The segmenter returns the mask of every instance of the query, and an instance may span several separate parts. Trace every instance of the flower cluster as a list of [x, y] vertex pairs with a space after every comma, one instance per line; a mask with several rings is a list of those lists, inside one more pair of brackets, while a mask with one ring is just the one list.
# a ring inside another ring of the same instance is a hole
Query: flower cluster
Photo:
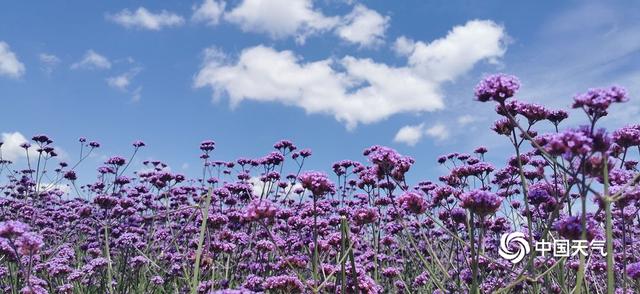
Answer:
[[[584, 289], [594, 293], [633, 293], [640, 293], [640, 219], [639, 155], [640, 126], [634, 123], [608, 132], [599, 120], [608, 114], [611, 105], [628, 100], [626, 91], [618, 87], [591, 90], [574, 98], [574, 107], [585, 110], [588, 126], [566, 126], [568, 111], [517, 100], [520, 83], [514, 76], [499, 74], [486, 77], [474, 90], [477, 101], [494, 101], [497, 120], [493, 127], [513, 149], [513, 154], [491, 152], [483, 146], [472, 149], [473, 153], [450, 152], [435, 159], [444, 172], [440, 177], [413, 182], [410, 173], [415, 160], [389, 147], [376, 145], [365, 149], [362, 160], [341, 160], [330, 166], [332, 174], [305, 170], [305, 163], [313, 153], [287, 140], [278, 141], [264, 156], [223, 161], [215, 157], [216, 143], [208, 139], [199, 144], [202, 172], [192, 176], [176, 173], [163, 161], [143, 161], [143, 170], [131, 171], [146, 143], [133, 141], [131, 156], [108, 156], [97, 169], [97, 177], [87, 177], [76, 168], [93, 156], [100, 143], [81, 138], [79, 162], [67, 163], [58, 159], [51, 137], [41, 134], [21, 146], [28, 158], [16, 163], [0, 158], [0, 292], [15, 293], [494, 293], [570, 293]], [[549, 240], [596, 241], [614, 245], [603, 249], [608, 257], [594, 253], [587, 258], [531, 255], [516, 265], [500, 256], [502, 234], [522, 231], [527, 241]]]

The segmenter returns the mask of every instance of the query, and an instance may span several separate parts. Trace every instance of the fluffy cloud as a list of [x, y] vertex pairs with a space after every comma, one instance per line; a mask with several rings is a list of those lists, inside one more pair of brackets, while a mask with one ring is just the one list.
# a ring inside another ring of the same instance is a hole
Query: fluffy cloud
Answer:
[[393, 141], [398, 143], [402, 143], [406, 144], [410, 146], [415, 146], [420, 140], [424, 134], [424, 123], [419, 125], [410, 125], [402, 127], [396, 134]]
[[139, 7], [135, 12], [125, 9], [114, 15], [108, 15], [107, 18], [116, 23], [128, 28], [134, 28], [152, 30], [158, 31], [165, 27], [173, 27], [182, 25], [184, 21], [183, 17], [165, 10], [158, 13], [149, 12], [145, 7]]
[[131, 102], [137, 102], [141, 100], [141, 95], [142, 89], [141, 85], [135, 88], [131, 87], [132, 85], [132, 81], [135, 77], [142, 70], [140, 67], [136, 67], [128, 71], [119, 75], [110, 77], [106, 79], [107, 84], [111, 87], [120, 91], [128, 93], [131, 95]]
[[104, 56], [99, 54], [92, 50], [88, 50], [85, 54], [81, 60], [71, 65], [71, 69], [107, 69], [111, 68], [111, 62]]
[[11, 51], [9, 46], [6, 42], [0, 41], [0, 76], [5, 76], [13, 78], [19, 78], [24, 74], [26, 70], [24, 64], [19, 61], [15, 53]]
[[404, 126], [398, 130], [395, 136], [393, 141], [397, 143], [403, 143], [409, 146], [414, 146], [425, 136], [430, 137], [438, 141], [446, 140], [449, 136], [449, 131], [447, 127], [442, 123], [438, 123], [432, 126], [427, 128], [424, 123], [417, 125], [410, 125]]
[[411, 40], [404, 36], [400, 36], [402, 37], [397, 38], [393, 46], [393, 49], [397, 54], [402, 55], [408, 55], [412, 53], [415, 47], [415, 41]]
[[137, 102], [141, 100], [141, 98], [142, 86], [138, 86], [132, 93], [132, 96], [131, 101], [133, 102]]
[[[327, 16], [313, 6], [313, 0], [244, 0], [224, 15], [225, 20], [240, 26], [242, 30], [251, 32], [266, 33], [275, 39], [294, 36], [299, 43], [304, 43], [307, 36], [320, 32], [334, 31], [336, 35], [345, 40], [366, 47], [382, 43], [385, 32], [389, 24], [390, 18], [359, 4], [355, 5], [352, 12], [344, 16]], [[220, 15], [224, 10], [224, 3], [207, 0], [197, 11], [198, 18], [202, 20], [212, 19], [212, 24], [216, 24]]]
[[42, 70], [47, 73], [51, 73], [56, 66], [61, 62], [60, 58], [52, 54], [42, 53], [38, 54], [38, 58], [42, 64]]
[[312, 0], [243, 0], [240, 4], [224, 15], [225, 19], [230, 22], [238, 25], [245, 31], [264, 33], [268, 34], [274, 38], [281, 38], [289, 36], [295, 36], [298, 42], [303, 42], [307, 36], [316, 32], [330, 30], [334, 28], [339, 22], [339, 17], [327, 17], [320, 11], [314, 8]]
[[0, 142], [4, 143], [0, 147], [1, 154], [3, 159], [13, 161], [26, 156], [25, 150], [19, 145], [29, 142], [21, 133], [17, 132], [12, 133], [2, 133], [0, 136], [1, 137]]
[[[31, 142], [23, 135], [19, 132], [4, 132], [0, 134], [0, 154], [2, 159], [9, 160], [13, 162], [26, 157], [27, 153], [20, 145]], [[39, 154], [36, 150], [35, 144], [28, 149], [29, 157], [32, 162], [38, 158]], [[68, 159], [69, 157], [68, 153], [59, 147], [55, 147], [55, 150], [58, 155], [57, 158], [62, 159]]]
[[359, 4], [354, 7], [352, 12], [344, 17], [344, 24], [340, 26], [336, 29], [336, 34], [345, 40], [365, 47], [372, 46], [382, 43], [385, 33], [390, 21], [390, 17], [384, 16], [373, 10], [369, 9], [363, 5]]
[[225, 8], [225, 2], [214, 0], [204, 0], [200, 6], [194, 8], [194, 12], [192, 16], [192, 20], [196, 22], [202, 22], [208, 25], [213, 26], [217, 25], [224, 12]]
[[133, 78], [140, 72], [140, 68], [135, 68], [131, 70], [120, 75], [110, 77], [106, 79], [107, 83], [110, 87], [118, 89], [122, 91], [126, 91], [130, 85]]
[[437, 140], [444, 140], [448, 138], [449, 136], [449, 131], [447, 127], [444, 124], [438, 123], [429, 128], [426, 129], [425, 132], [426, 135], [431, 137]]
[[[208, 53], [208, 57], [195, 79], [195, 87], [212, 86], [216, 97], [226, 91], [233, 107], [244, 99], [268, 102], [280, 102], [284, 104], [298, 106], [310, 113], [324, 113], [331, 114], [338, 120], [346, 123], [348, 128], [353, 128], [359, 123], [370, 123], [383, 119], [400, 112], [437, 110], [443, 108], [443, 103], [434, 84], [414, 74], [409, 68], [396, 68], [375, 62], [370, 59], [359, 59], [349, 56], [336, 60], [328, 59], [312, 62], [304, 63], [290, 51], [277, 51], [268, 47], [258, 46], [244, 50], [235, 64], [225, 62], [217, 51]], [[345, 71], [334, 70], [333, 66], [343, 67]]]
[[460, 126], [465, 126], [469, 124], [477, 121], [477, 117], [472, 115], [463, 115], [458, 117], [457, 121]]
[[461, 74], [468, 71], [480, 60], [487, 59], [494, 62], [505, 53], [507, 39], [504, 28], [491, 21], [483, 20], [472, 20], [461, 26], [455, 26], [445, 37], [434, 41], [430, 43], [418, 42], [405, 38], [397, 39], [395, 48], [397, 52], [402, 53], [407, 56], [409, 65], [423, 75], [430, 75], [432, 79], [439, 82], [452, 80]]
[[[370, 123], [379, 121], [399, 113], [436, 111], [445, 107], [440, 87], [443, 82], [451, 80], [471, 69], [474, 64], [482, 60], [498, 58], [505, 53], [504, 34], [503, 28], [490, 21], [472, 21], [464, 25], [456, 27], [445, 37], [428, 44], [415, 42], [405, 66], [392, 66], [369, 59], [348, 56], [338, 59], [331, 58], [317, 61], [306, 61], [289, 50], [279, 51], [269, 47], [257, 46], [243, 50], [235, 61], [216, 49], [208, 49], [203, 64], [194, 81], [194, 87], [211, 87], [216, 98], [226, 93], [233, 107], [244, 100], [252, 100], [266, 102], [277, 102], [302, 108], [309, 113], [323, 113], [332, 115], [351, 129], [360, 123]], [[468, 46], [484, 31], [486, 36], [498, 32], [499, 37], [481, 41], [486, 47], [481, 53], [468, 52], [481, 45]], [[449, 50], [441, 50], [444, 45]], [[451, 65], [453, 69], [443, 65]]]
[[[270, 192], [275, 192], [276, 189], [279, 189], [280, 193], [284, 193], [285, 194], [290, 193], [290, 196], [296, 196], [293, 192], [297, 189], [302, 189], [302, 185], [299, 182], [292, 185], [289, 182], [285, 188], [281, 189], [278, 188], [277, 184], [267, 183], [261, 181], [259, 177], [252, 177], [248, 180], [252, 187], [252, 193], [257, 197], [266, 194]], [[268, 191], [266, 190], [271, 189]]]

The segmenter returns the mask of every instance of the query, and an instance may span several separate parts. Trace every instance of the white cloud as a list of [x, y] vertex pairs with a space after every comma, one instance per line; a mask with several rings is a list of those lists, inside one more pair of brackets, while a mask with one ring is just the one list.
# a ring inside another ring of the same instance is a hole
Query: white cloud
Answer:
[[416, 42], [405, 39], [396, 41], [397, 52], [404, 52], [408, 57], [409, 64], [423, 75], [429, 75], [434, 81], [449, 81], [468, 71], [480, 60], [488, 59], [490, 61], [494, 61], [498, 58], [503, 56], [506, 51], [507, 37], [504, 28], [489, 20], [472, 20], [461, 26], [456, 26], [449, 32], [445, 38], [438, 39], [428, 44], [420, 41]]
[[[331, 58], [315, 61], [304, 61], [289, 50], [277, 51], [271, 47], [259, 46], [244, 49], [236, 60], [232, 60], [216, 49], [206, 49], [205, 59], [194, 80], [194, 87], [212, 87], [216, 99], [226, 93], [233, 108], [245, 99], [265, 102], [277, 102], [302, 108], [309, 113], [323, 113], [332, 115], [351, 129], [360, 123], [373, 123], [399, 113], [410, 113], [434, 111], [444, 108], [443, 95], [440, 88], [442, 83], [453, 79], [471, 69], [474, 64], [482, 60], [500, 57], [506, 49], [504, 42], [505, 35], [503, 28], [490, 21], [472, 21], [462, 26], [457, 26], [444, 38], [436, 40], [429, 44], [417, 42], [406, 66], [395, 67], [369, 59], [346, 56], [340, 59]], [[487, 40], [477, 41], [478, 35], [485, 32]], [[468, 38], [485, 45], [471, 44], [464, 38]], [[469, 52], [475, 48], [482, 48], [481, 53]], [[442, 46], [449, 49], [443, 51]], [[418, 58], [428, 56], [434, 58]]]
[[269, 193], [275, 193], [276, 189], [280, 190], [278, 194], [283, 193], [285, 194], [291, 191], [295, 191], [297, 189], [302, 189], [302, 185], [298, 182], [293, 185], [287, 181], [287, 186], [283, 189], [279, 189], [276, 183], [266, 183], [260, 180], [260, 177], [251, 177], [248, 181], [252, 187], [252, 193], [256, 196], [265, 195]]
[[[31, 142], [23, 135], [19, 132], [4, 132], [0, 134], [0, 142], [2, 142], [0, 148], [0, 152], [2, 159], [9, 160], [13, 162], [26, 157], [27, 153], [20, 145]], [[69, 154], [64, 150], [58, 147], [55, 147], [55, 151], [58, 159], [65, 160], [69, 158]], [[32, 146], [28, 149], [29, 157], [31, 161], [37, 160], [38, 154], [36, 150], [36, 145], [32, 143]]]
[[477, 121], [477, 117], [476, 117], [472, 115], [462, 115], [458, 117], [457, 121], [460, 126], [465, 126], [469, 124]]
[[424, 134], [424, 123], [417, 125], [408, 125], [401, 128], [396, 134], [393, 141], [398, 143], [402, 143], [406, 144], [410, 146], [415, 146], [420, 140]]
[[131, 70], [119, 75], [107, 78], [106, 80], [109, 86], [113, 88], [118, 89], [122, 91], [127, 91], [127, 90], [130, 85], [133, 78], [140, 72], [140, 68], [135, 68]]
[[108, 15], [107, 18], [116, 23], [128, 28], [134, 28], [152, 30], [158, 31], [165, 27], [173, 27], [182, 25], [184, 21], [183, 17], [173, 13], [163, 10], [158, 13], [149, 12], [145, 7], [139, 7], [135, 12], [125, 9], [114, 15]]
[[336, 29], [336, 34], [346, 41], [359, 44], [364, 47], [377, 45], [383, 43], [383, 39], [391, 17], [384, 16], [373, 10], [369, 9], [363, 5], [359, 4], [354, 7], [353, 11], [344, 17], [344, 23]]
[[425, 130], [425, 134], [439, 141], [447, 139], [449, 136], [449, 131], [448, 129], [444, 124], [438, 123], [429, 128]]
[[[15, 161], [21, 158], [26, 157], [25, 149], [20, 146], [24, 143], [28, 143], [29, 142], [21, 133], [17, 132], [12, 133], [3, 133], [2, 132], [0, 142], [4, 143], [0, 147], [2, 158], [6, 160]], [[29, 156], [34, 156], [35, 152], [32, 147], [30, 149]]]
[[0, 76], [6, 76], [12, 78], [19, 78], [25, 73], [26, 69], [23, 63], [19, 61], [15, 53], [11, 51], [9, 46], [6, 42], [0, 41]]
[[415, 42], [412, 40], [404, 36], [400, 36], [402, 37], [397, 38], [395, 42], [394, 43], [393, 49], [397, 54], [402, 55], [410, 55], [413, 51], [415, 47]]
[[139, 102], [141, 100], [141, 96], [142, 88], [143, 87], [139, 86], [132, 92], [132, 97], [131, 101], [134, 102]]
[[69, 184], [65, 184], [47, 183], [40, 183], [39, 188], [38, 190], [42, 192], [43, 191], [51, 191], [58, 190], [67, 195], [70, 191], [71, 193], [71, 188]]
[[136, 67], [126, 72], [116, 76], [109, 77], [105, 80], [109, 86], [115, 89], [131, 94], [131, 102], [139, 102], [141, 99], [142, 86], [135, 87], [132, 91], [132, 81], [138, 74], [142, 69], [141, 67]]
[[53, 70], [61, 61], [56, 55], [45, 53], [39, 53], [38, 58], [42, 64], [42, 70], [47, 73], [51, 73]]
[[222, 1], [212, 0], [204, 0], [202, 4], [198, 7], [194, 7], [194, 12], [192, 16], [192, 20], [198, 22], [203, 22], [208, 25], [213, 26], [217, 25], [225, 10], [226, 3]]
[[[267, 102], [279, 102], [300, 107], [311, 113], [330, 113], [338, 120], [346, 123], [348, 128], [353, 128], [359, 123], [371, 123], [401, 112], [430, 111], [441, 109], [443, 104], [436, 85], [414, 74], [410, 69], [390, 67], [384, 64], [377, 63], [370, 59], [359, 59], [349, 56], [336, 60], [328, 59], [312, 62], [304, 63], [290, 51], [277, 51], [268, 47], [258, 46], [244, 50], [236, 64], [225, 63], [217, 51], [209, 51], [209, 55], [195, 79], [195, 87], [211, 86], [214, 90], [214, 96], [219, 97], [223, 92], [227, 93], [233, 106], [246, 99]], [[344, 68], [344, 72], [334, 70], [333, 65], [338, 65]]]
[[71, 65], [71, 69], [107, 69], [111, 68], [111, 63], [105, 56], [101, 55], [96, 52], [92, 50], [88, 50], [85, 54], [81, 60]]
[[245, 31], [264, 33], [268, 34], [273, 38], [282, 38], [290, 36], [295, 36], [298, 42], [304, 43], [306, 36], [314, 33], [333, 29], [339, 22], [339, 17], [327, 17], [320, 11], [314, 8], [312, 0], [243, 0], [240, 4], [224, 15], [225, 19], [230, 22], [238, 25]]

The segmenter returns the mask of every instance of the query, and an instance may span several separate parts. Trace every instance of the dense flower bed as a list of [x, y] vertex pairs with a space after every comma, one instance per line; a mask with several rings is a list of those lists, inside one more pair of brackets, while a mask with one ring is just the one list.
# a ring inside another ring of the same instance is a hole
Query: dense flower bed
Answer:
[[[499, 74], [487, 77], [474, 89], [477, 101], [494, 103], [499, 117], [492, 128], [513, 146], [514, 153], [504, 166], [496, 167], [484, 159], [488, 149], [480, 146], [471, 153], [451, 153], [436, 159], [450, 171], [436, 180], [409, 184], [405, 178], [415, 160], [388, 147], [374, 146], [365, 150], [362, 162], [347, 160], [334, 163], [331, 173], [305, 171], [304, 162], [312, 153], [307, 149], [299, 150], [291, 141], [277, 141], [272, 152], [260, 158], [243, 158], [227, 162], [214, 160], [215, 142], [201, 142], [202, 177], [190, 179], [172, 172], [161, 161], [145, 162], [147, 169], [133, 173], [128, 166], [145, 143], [134, 141], [132, 157], [110, 156], [98, 170], [97, 182], [81, 185], [75, 168], [101, 144], [81, 138], [80, 162], [71, 165], [57, 161], [52, 139], [45, 135], [33, 136], [33, 144], [23, 144], [29, 163], [22, 170], [6, 160], [0, 160], [0, 173], [8, 180], [0, 186], [0, 285], [6, 293], [447, 293], [577, 293], [587, 289], [592, 293], [640, 293], [639, 221], [640, 193], [636, 158], [640, 147], [640, 125], [631, 125], [609, 132], [598, 127], [600, 119], [607, 115], [611, 105], [629, 100], [623, 88], [592, 89], [574, 98], [573, 108], [585, 110], [586, 125], [561, 131], [561, 123], [569, 113], [513, 99], [521, 84], [515, 77]], [[560, 257], [532, 252], [515, 264], [498, 254], [502, 234], [522, 231], [524, 243], [555, 239], [607, 241], [603, 253]], [[538, 133], [538, 127], [556, 130], [549, 133]], [[69, 194], [60, 190], [63, 184], [71, 187]]]

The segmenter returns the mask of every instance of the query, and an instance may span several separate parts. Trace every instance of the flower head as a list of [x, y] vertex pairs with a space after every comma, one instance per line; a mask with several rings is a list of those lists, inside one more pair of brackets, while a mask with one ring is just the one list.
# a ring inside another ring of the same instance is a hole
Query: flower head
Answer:
[[406, 192], [398, 198], [398, 205], [405, 210], [410, 212], [414, 214], [420, 214], [424, 213], [427, 209], [427, 203], [424, 198], [421, 194], [417, 192], [410, 191]]
[[[554, 228], [558, 233], [562, 237], [572, 240], [578, 240], [582, 239], [582, 235], [583, 231], [582, 226], [582, 218], [579, 214], [575, 216], [566, 216], [560, 219], [554, 223]], [[587, 240], [593, 240], [599, 233], [598, 229], [598, 225], [590, 214], [586, 214], [587, 223], [587, 227], [586, 234]]]
[[19, 221], [6, 221], [1, 223], [0, 224], [0, 237], [10, 239], [20, 236], [28, 231], [29, 227], [25, 224]]
[[596, 88], [590, 89], [585, 93], [579, 94], [574, 97], [574, 102], [572, 106], [574, 108], [581, 108], [593, 119], [597, 119], [608, 114], [607, 110], [612, 103], [619, 103], [628, 101], [627, 92], [624, 88], [613, 86], [609, 88]]
[[632, 279], [636, 280], [640, 279], [640, 262], [635, 262], [637, 263], [634, 263], [627, 265], [626, 270], [628, 276]]
[[299, 176], [299, 179], [301, 182], [302, 187], [310, 191], [315, 197], [319, 197], [323, 196], [328, 193], [335, 193], [335, 186], [328, 178], [325, 174], [321, 172], [310, 171], [306, 172]]
[[461, 197], [461, 207], [465, 208], [478, 215], [482, 217], [491, 214], [495, 213], [499, 208], [502, 202], [502, 199], [494, 193], [488, 191], [482, 190], [472, 190], [472, 191], [465, 193]]
[[34, 233], [28, 232], [23, 234], [17, 239], [16, 243], [20, 254], [27, 255], [32, 255], [38, 252], [41, 247], [43, 246], [43, 242], [42, 237]]
[[514, 96], [520, 86], [520, 82], [515, 76], [503, 74], [495, 74], [487, 77], [480, 82], [475, 88], [475, 96], [478, 101], [485, 102], [492, 100], [498, 102], [503, 102], [507, 99]]

